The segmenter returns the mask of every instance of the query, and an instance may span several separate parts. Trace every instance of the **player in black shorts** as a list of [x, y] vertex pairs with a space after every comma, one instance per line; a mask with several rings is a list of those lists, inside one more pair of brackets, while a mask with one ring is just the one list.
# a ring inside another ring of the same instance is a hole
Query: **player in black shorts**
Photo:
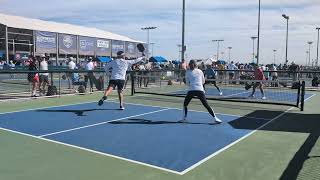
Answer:
[[99, 100], [98, 105], [101, 106], [105, 100], [106, 100], [108, 95], [112, 92], [113, 88], [117, 87], [118, 96], [119, 96], [120, 105], [120, 109], [122, 110], [126, 109], [124, 108], [123, 97], [123, 89], [125, 84], [126, 74], [127, 69], [132, 66], [132, 65], [144, 60], [144, 57], [139, 58], [135, 60], [125, 60], [125, 55], [123, 51], [119, 51], [117, 54], [117, 58], [109, 63], [105, 66], [105, 70], [108, 75], [110, 68], [112, 68], [111, 76], [111, 80], [109, 81], [109, 85], [105, 91], [103, 97]]
[[207, 69], [205, 71], [205, 76], [208, 81], [206, 81], [206, 84], [213, 84], [219, 92], [219, 95], [222, 96], [223, 94], [219, 87], [217, 85], [215, 79], [216, 81], [216, 73], [212, 66], [211, 65], [207, 65]]

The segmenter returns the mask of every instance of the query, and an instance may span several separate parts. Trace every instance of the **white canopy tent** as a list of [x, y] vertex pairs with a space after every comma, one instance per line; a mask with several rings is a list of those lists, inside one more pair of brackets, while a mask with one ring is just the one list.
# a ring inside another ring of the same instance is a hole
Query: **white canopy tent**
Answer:
[[28, 18], [3, 14], [0, 13], [0, 24], [13, 28], [26, 29], [32, 30], [43, 31], [59, 33], [76, 35], [83, 36], [101, 38], [115, 40], [134, 42], [141, 42], [132, 39], [128, 37], [116, 34], [106, 31], [94, 28], [90, 28], [81, 26], [74, 25], [63, 23], [59, 23]]

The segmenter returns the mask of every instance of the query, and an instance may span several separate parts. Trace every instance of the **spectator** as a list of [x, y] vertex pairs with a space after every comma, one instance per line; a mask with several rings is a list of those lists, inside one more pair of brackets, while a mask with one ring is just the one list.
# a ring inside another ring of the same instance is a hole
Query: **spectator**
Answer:
[[4, 64], [5, 64], [3, 60], [0, 60], [0, 70], [3, 70], [4, 68]]
[[[278, 79], [278, 77], [277, 68], [275, 64], [273, 64], [272, 66], [271, 64], [271, 69], [269, 70], [273, 71], [271, 73], [272, 81], [277, 81]], [[271, 85], [272, 83], [272, 87], [278, 87], [278, 83], [276, 82], [272, 82]]]
[[[37, 87], [39, 82], [39, 77], [38, 73], [33, 72], [29, 72], [31, 73], [28, 73], [28, 80], [32, 85], [32, 92], [31, 97], [37, 97], [36, 90]], [[28, 67], [29, 71], [36, 71], [37, 69], [36, 60], [33, 56], [29, 56], [28, 61], [27, 60], [26, 64]]]
[[[15, 68], [15, 64], [11, 59], [8, 66], [10, 70], [14, 70]], [[14, 78], [15, 77], [13, 73], [10, 73], [10, 78]]]
[[233, 80], [234, 78], [235, 72], [233, 71], [237, 69], [237, 68], [232, 60], [231, 62], [227, 67], [228, 70], [232, 70], [230, 71], [229, 72], [229, 80]]
[[93, 71], [95, 67], [93, 61], [92, 57], [89, 57], [88, 60], [87, 64], [85, 66], [85, 70], [88, 71], [86, 75], [85, 76], [85, 88], [87, 88], [87, 83], [89, 79], [90, 82], [90, 90], [88, 91], [93, 92], [93, 88], [94, 78], [95, 78], [92, 71]]
[[[74, 61], [74, 58], [72, 57], [70, 57], [68, 63], [68, 70], [72, 71], [76, 69], [76, 65]], [[67, 88], [71, 89], [74, 89], [74, 86], [72, 82], [73, 73], [72, 72], [68, 72], [67, 75], [68, 83], [69, 87]]]
[[[46, 85], [50, 84], [49, 83], [49, 77], [48, 79], [49, 73], [39, 73], [39, 81], [40, 79], [39, 87], [40, 95], [44, 95], [45, 93], [45, 89]], [[48, 64], [46, 60], [46, 56], [45, 55], [41, 55], [41, 59], [40, 66], [39, 70], [44, 71], [48, 71]]]

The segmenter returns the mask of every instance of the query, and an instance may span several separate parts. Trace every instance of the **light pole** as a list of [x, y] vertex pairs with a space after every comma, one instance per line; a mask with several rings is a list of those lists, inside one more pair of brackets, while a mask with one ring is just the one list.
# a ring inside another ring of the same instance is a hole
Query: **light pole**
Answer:
[[219, 61], [219, 50], [220, 42], [223, 42], [225, 40], [212, 40], [212, 42], [217, 42], [217, 61]]
[[147, 55], [147, 59], [149, 59], [150, 49], [150, 41], [149, 43], [150, 37], [150, 32], [148, 31], [156, 29], [158, 27], [142, 27], [144, 28], [140, 28], [142, 29], [140, 30], [147, 31], [147, 40], [148, 48]]
[[178, 60], [181, 60], [181, 49], [182, 45], [180, 44], [176, 45], [178, 46]]
[[308, 63], [309, 51], [306, 51], [306, 68], [308, 65]]
[[260, 19], [261, 5], [261, 0], [259, 0], [259, 5], [258, 20], [258, 35], [257, 50], [257, 65], [259, 65], [259, 58], [260, 52], [259, 54], [260, 44]]
[[229, 51], [229, 64], [231, 60], [231, 51], [232, 47], [228, 47]]
[[308, 42], [309, 46], [309, 55], [308, 66], [310, 66], [311, 56], [311, 46], [313, 42], [311, 41]]
[[318, 27], [315, 29], [318, 31], [317, 42], [317, 53], [316, 66], [318, 66], [319, 58], [319, 34], [320, 28]]
[[[254, 44], [255, 40], [255, 39], [259, 38], [254, 36], [250, 38], [253, 40], [253, 54], [252, 52], [253, 58], [253, 62], [255, 59], [255, 42]], [[258, 62], [257, 61], [257, 63], [258, 63]]]
[[153, 55], [154, 51], [154, 47], [155, 43], [150, 43], [151, 47], [152, 52], [151, 50], [152, 53], [151, 54], [153, 57], [154, 53]]
[[181, 62], [184, 63], [185, 59], [185, 53], [186, 49], [185, 42], [185, 0], [183, 0], [182, 15], [182, 43], [181, 58]]
[[285, 64], [289, 63], [288, 62], [288, 37], [289, 23], [289, 16], [288, 16], [284, 14], [281, 16], [286, 19], [287, 23], [286, 38], [286, 55]]
[[274, 54], [274, 65], [276, 65], [276, 51], [278, 50], [273, 50]]

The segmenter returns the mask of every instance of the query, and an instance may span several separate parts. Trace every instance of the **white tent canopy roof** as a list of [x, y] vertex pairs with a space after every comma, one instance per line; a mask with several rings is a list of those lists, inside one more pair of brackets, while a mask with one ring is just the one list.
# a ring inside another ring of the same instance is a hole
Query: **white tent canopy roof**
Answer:
[[83, 36], [100, 38], [116, 40], [134, 42], [140, 42], [142, 41], [137, 41], [125, 36], [120, 35], [94, 28], [89, 28], [81, 26], [74, 25], [63, 23], [59, 23], [28, 18], [22, 17], [3, 14], [0, 13], [0, 24], [2, 24], [8, 27], [15, 28], [34, 30], [41, 31], [45, 31], [59, 33], [75, 35]]

